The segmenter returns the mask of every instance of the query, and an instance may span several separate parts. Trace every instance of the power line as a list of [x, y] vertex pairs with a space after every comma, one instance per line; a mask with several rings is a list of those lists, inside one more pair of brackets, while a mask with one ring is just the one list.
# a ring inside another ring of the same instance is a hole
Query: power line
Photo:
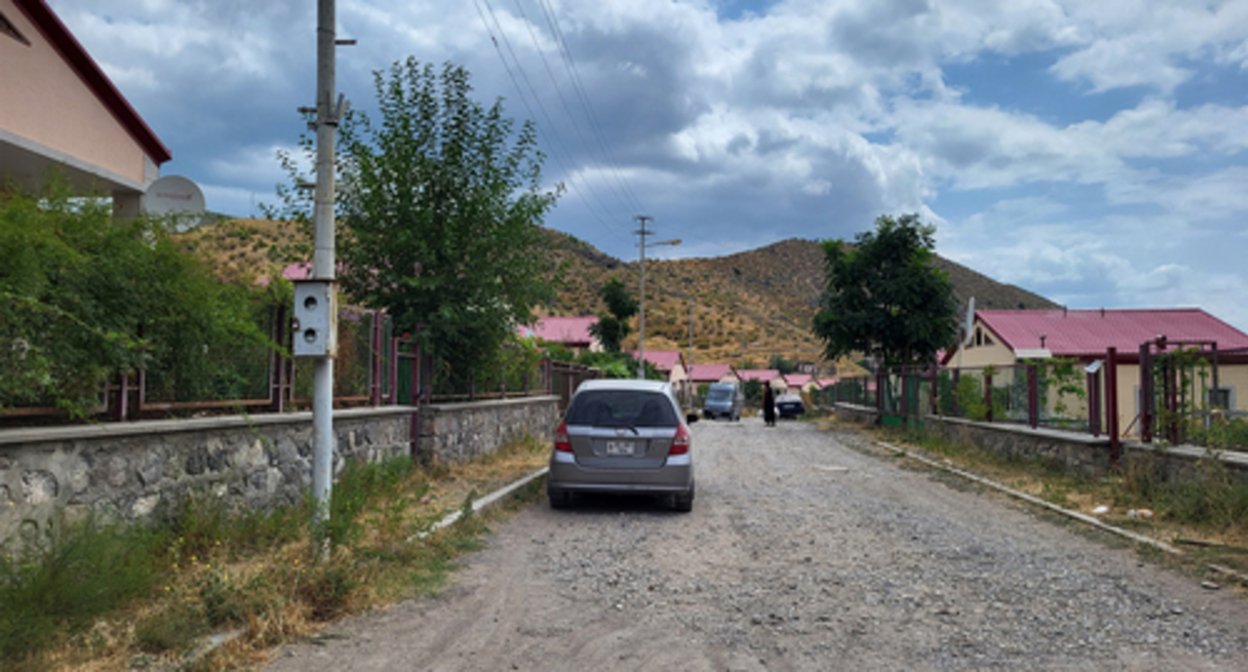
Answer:
[[565, 37], [557, 18], [548, 0], [539, 0], [546, 21], [556, 39], [564, 65], [571, 77], [571, 81], [596, 137], [617, 179], [631, 199], [634, 207], [640, 212], [645, 209], [619, 170], [619, 164], [605, 139], [601, 125], [586, 92]]
[[[564, 110], [581, 145], [588, 150], [590, 146], [581, 130], [580, 126], [567, 101], [552, 68], [542, 49], [532, 24], [529, 20], [520, 0], [514, 0], [517, 9], [530, 35], [537, 53], [541, 60]], [[636, 207], [636, 203], [629, 203], [617, 188], [608, 180], [607, 185], [624, 209], [628, 210]], [[608, 165], [608, 170], [612, 167]]]
[[[516, 69], [527, 86], [550, 131], [550, 136], [563, 154], [571, 161], [571, 156], [559, 135], [553, 132], [555, 125], [546, 109], [505, 33], [489, 0], [482, 0], [494, 23], [495, 29], [491, 28], [482, 11], [478, 0], [474, 0], [474, 5], [510, 77], [520, 94], [523, 102], [531, 115], [536, 116], [524, 93], [524, 89], [520, 84], [502, 52], [494, 33], [496, 29], [513, 61]], [[610, 213], [611, 209], [604, 201], [588, 180], [583, 184], [604, 212]], [[600, 223], [615, 230], [618, 235], [627, 235], [627, 230], [622, 228], [617, 224], [611, 224], [609, 215], [606, 221], [596, 213], [592, 213]], [[569, 181], [573, 181], [574, 174], [560, 157], [556, 156]], [[578, 190], [588, 209], [593, 212], [592, 204]]]

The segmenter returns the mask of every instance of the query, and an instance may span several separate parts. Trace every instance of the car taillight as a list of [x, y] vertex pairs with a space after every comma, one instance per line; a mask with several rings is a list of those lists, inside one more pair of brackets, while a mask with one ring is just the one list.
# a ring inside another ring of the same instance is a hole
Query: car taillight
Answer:
[[562, 452], [572, 452], [572, 447], [567, 432], [566, 421], [561, 421], [554, 434], [554, 450]]
[[685, 424], [680, 423], [672, 441], [669, 455], [678, 455], [688, 453], [691, 443], [690, 436]]

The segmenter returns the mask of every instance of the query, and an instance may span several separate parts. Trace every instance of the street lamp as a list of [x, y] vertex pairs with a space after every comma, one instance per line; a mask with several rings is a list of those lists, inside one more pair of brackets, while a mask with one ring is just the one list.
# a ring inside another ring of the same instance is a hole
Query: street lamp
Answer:
[[646, 236], [653, 232], [646, 229], [646, 225], [653, 217], [641, 215], [635, 218], [641, 223], [641, 228], [634, 232], [642, 237], [639, 244], [640, 252], [640, 287], [639, 320], [638, 374], [638, 379], [645, 379], [644, 354], [645, 318], [645, 248], [666, 245], [676, 246], [681, 243], [681, 239], [674, 239], [649, 243], [646, 242]]

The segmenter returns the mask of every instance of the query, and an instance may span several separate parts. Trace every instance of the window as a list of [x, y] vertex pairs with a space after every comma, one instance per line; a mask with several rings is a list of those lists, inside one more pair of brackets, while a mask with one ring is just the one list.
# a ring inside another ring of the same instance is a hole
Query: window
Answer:
[[643, 427], [676, 427], [680, 421], [674, 410], [672, 401], [662, 393], [633, 390], [594, 390], [577, 395], [566, 417], [567, 425], [584, 425], [600, 427], [632, 428]]
[[1233, 385], [1228, 387], [1220, 387], [1216, 389], [1210, 389], [1205, 391], [1205, 401], [1211, 407], [1233, 410], [1235, 409], [1235, 389]]
[[0, 14], [0, 33], [16, 40], [27, 46], [31, 44], [1, 12]]

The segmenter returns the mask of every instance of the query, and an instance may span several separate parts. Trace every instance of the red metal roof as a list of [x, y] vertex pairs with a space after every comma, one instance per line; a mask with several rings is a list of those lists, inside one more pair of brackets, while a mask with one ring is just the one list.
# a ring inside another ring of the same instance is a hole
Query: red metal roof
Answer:
[[595, 340], [588, 329], [599, 320], [597, 316], [582, 316], [580, 317], [547, 317], [539, 319], [534, 325], [523, 326], [518, 329], [518, 333], [524, 337], [534, 336], [551, 343], [558, 343], [571, 346], [588, 347]]
[[733, 371], [731, 365], [725, 364], [695, 364], [690, 367], [689, 377], [694, 383], [703, 382], [717, 382]]
[[157, 165], [167, 162], [172, 157], [170, 152], [112, 83], [97, 64], [43, 0], [15, 0], [16, 5], [43, 34], [49, 42]]
[[[976, 318], [1011, 350], [1047, 348], [1054, 356], [1071, 357], [1103, 355], [1108, 347], [1116, 347], [1120, 353], [1137, 352], [1142, 343], [1163, 335], [1171, 342], [1205, 340], [1216, 341], [1218, 349], [1248, 348], [1248, 335], [1198, 308], [1174, 309], [1102, 310], [976, 310]], [[1043, 347], [1040, 335], [1045, 335]]]
[[776, 369], [744, 369], [737, 372], [739, 377], [744, 381], [753, 379], [757, 379], [763, 382], [769, 382], [781, 376], [780, 371]]
[[784, 374], [783, 378], [790, 387], [798, 387], [803, 386], [811, 382], [813, 378], [812, 374], [798, 373], [792, 373], [788, 374]]
[[[677, 350], [657, 350], [659, 351], [646, 350], [645, 355], [645, 359], [649, 362], [658, 370], [666, 373], [672, 371], [677, 364], [683, 361], [681, 352]], [[629, 353], [636, 360], [639, 351], [634, 350]]]

